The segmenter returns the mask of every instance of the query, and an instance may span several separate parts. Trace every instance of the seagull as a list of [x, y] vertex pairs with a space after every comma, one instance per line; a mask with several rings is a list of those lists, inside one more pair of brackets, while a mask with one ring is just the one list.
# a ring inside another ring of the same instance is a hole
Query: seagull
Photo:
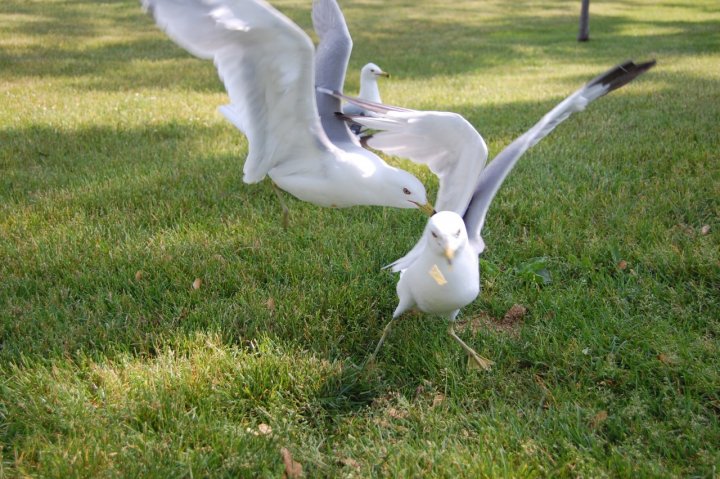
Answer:
[[[390, 74], [384, 71], [374, 63], [368, 63], [361, 69], [360, 76], [360, 89], [357, 97], [361, 99], [377, 103], [383, 103], [379, 91], [378, 80], [379, 77], [390, 77]], [[353, 104], [345, 104], [342, 111], [347, 115], [368, 115], [367, 111]], [[362, 134], [362, 127], [358, 123], [351, 126], [352, 131], [357, 135]]]
[[[263, 0], [142, 0], [143, 7], [152, 14], [156, 23], [172, 40], [192, 54], [203, 59], [212, 59], [230, 98], [230, 103], [219, 108], [222, 114], [248, 137], [249, 151], [243, 168], [245, 184], [258, 183], [268, 176], [274, 185], [301, 200], [325, 207], [346, 207], [358, 205], [372, 205], [402, 208], [419, 208], [430, 215], [434, 209], [428, 203], [424, 186], [416, 177], [405, 171], [391, 166], [375, 154], [361, 147], [359, 142], [331, 140], [328, 136], [347, 128], [340, 120], [325, 121], [339, 109], [327, 114], [321, 124], [319, 108], [332, 104], [335, 100], [316, 105], [314, 47], [308, 35], [289, 19]], [[279, 193], [275, 188], [283, 207], [285, 225], [287, 221], [287, 210]]]
[[[368, 63], [361, 69], [360, 82], [360, 88], [358, 98], [377, 103], [382, 103], [377, 82], [379, 76], [389, 77], [389, 74], [373, 63]], [[343, 112], [347, 115], [361, 115], [366, 116], [370, 112], [352, 104], [347, 104], [343, 106]], [[367, 129], [363, 128], [359, 123], [353, 123], [348, 125], [352, 132], [356, 135], [363, 137]], [[363, 140], [361, 138], [361, 145], [366, 146]]]
[[[615, 67], [595, 78], [557, 105], [529, 130], [511, 143], [482, 171], [468, 202], [462, 208], [438, 212], [429, 219], [419, 243], [409, 254], [392, 264], [393, 271], [401, 272], [397, 286], [398, 304], [377, 345], [368, 362], [374, 361], [392, 325], [405, 312], [414, 306], [426, 313], [441, 315], [449, 320], [448, 333], [480, 368], [489, 370], [494, 362], [481, 356], [458, 337], [454, 330], [454, 322], [461, 308], [473, 302], [480, 292], [479, 255], [486, 249], [481, 233], [491, 202], [505, 179], [522, 155], [573, 113], [581, 111], [592, 101], [626, 84], [655, 65], [655, 60], [639, 64], [629, 61]], [[391, 107], [360, 101], [350, 100], [372, 111], [380, 117], [352, 117], [353, 120], [371, 128], [386, 127], [387, 132], [376, 135], [376, 146], [382, 150], [411, 155], [415, 154], [414, 146], [402, 132], [415, 127], [410, 118], [423, 112], [397, 111]], [[447, 129], [424, 130], [428, 143], [434, 143], [437, 150], [456, 148], [457, 138], [446, 138]], [[457, 134], [465, 135], [464, 143], [469, 145], [477, 144], [479, 135], [473, 128], [467, 128]], [[457, 115], [435, 117], [445, 118], [448, 126], [457, 124]]]

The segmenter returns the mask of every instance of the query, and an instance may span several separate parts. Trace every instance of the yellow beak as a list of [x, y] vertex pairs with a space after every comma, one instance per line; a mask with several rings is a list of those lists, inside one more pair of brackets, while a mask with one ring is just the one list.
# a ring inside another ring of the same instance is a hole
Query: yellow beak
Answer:
[[423, 205], [416, 203], [418, 209], [430, 217], [434, 215], [436, 212], [433, 207], [431, 203], [427, 203]]
[[390, 76], [390, 74], [386, 72], [382, 71], [383, 72], [379, 72], [375, 75], [379, 76], [383, 76], [389, 78]]
[[456, 251], [450, 248], [451, 247], [446, 247], [444, 251], [444, 255], [448, 260], [448, 262], [451, 262], [453, 260], [455, 252]]

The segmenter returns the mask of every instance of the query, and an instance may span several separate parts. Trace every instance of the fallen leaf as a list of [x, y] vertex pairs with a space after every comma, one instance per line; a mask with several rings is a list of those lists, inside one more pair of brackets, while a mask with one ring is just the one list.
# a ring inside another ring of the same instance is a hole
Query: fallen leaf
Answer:
[[514, 304], [506, 313], [503, 318], [502, 323], [517, 323], [523, 319], [527, 312], [527, 308], [522, 305], [518, 304]]
[[593, 427], [596, 427], [603, 423], [603, 422], [607, 420], [608, 416], [608, 414], [606, 410], [601, 410], [594, 416], [591, 422]]
[[446, 398], [444, 394], [440, 393], [438, 393], [438, 395], [437, 393], [433, 399], [432, 406], [432, 407], [436, 407], [443, 403], [444, 402]]
[[141, 270], [137, 270], [135, 274], [135, 280], [139, 281], [141, 280], [143, 276], [143, 272]]
[[293, 459], [291, 453], [287, 448], [283, 447], [280, 451], [283, 461], [285, 468], [284, 477], [288, 479], [296, 479], [302, 477], [303, 474], [302, 465], [298, 462]]
[[264, 435], [268, 435], [272, 434], [272, 427], [264, 423], [262, 423], [258, 426], [258, 430], [259, 434]]
[[193, 289], [197, 290], [198, 289], [201, 287], [202, 283], [202, 279], [200, 278], [196, 278], [192, 284]]
[[351, 458], [347, 457], [349, 458], [344, 458], [339, 461], [345, 466], [353, 468], [358, 469], [360, 468], [360, 464], [355, 460]]
[[710, 231], [710, 225], [706, 225], [708, 224], [704, 225], [703, 225], [701, 229], [701, 234], [703, 235], [707, 235]]
[[384, 428], [388, 428], [391, 427], [391, 424], [384, 418], [377, 417], [373, 420], [375, 424]]
[[275, 300], [271, 297], [267, 299], [267, 300], [265, 303], [266, 308], [271, 312], [274, 312], [275, 310], [276, 305], [275, 304]]
[[617, 267], [621, 270], [625, 270], [627, 267], [627, 262], [624, 260], [622, 260], [617, 263]]
[[661, 361], [662, 363], [670, 366], [675, 365], [678, 363], [677, 359], [673, 356], [662, 353], [661, 353], [657, 355], [657, 359]]
[[407, 417], [408, 415], [407, 411], [400, 411], [393, 407], [392, 407], [387, 410], [388, 417], [389, 416], [396, 419], [403, 419]]

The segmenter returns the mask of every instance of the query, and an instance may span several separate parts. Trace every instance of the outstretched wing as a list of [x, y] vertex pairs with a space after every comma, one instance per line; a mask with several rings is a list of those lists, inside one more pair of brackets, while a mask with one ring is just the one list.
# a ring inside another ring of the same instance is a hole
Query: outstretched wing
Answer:
[[[353, 43], [343, 15], [336, 0], [313, 0], [312, 17], [314, 28], [319, 40], [316, 51], [315, 65], [316, 69], [316, 86], [326, 89], [342, 91]], [[335, 113], [341, 111], [341, 99], [316, 91], [316, 97], [318, 109], [323, 127], [328, 137], [333, 144], [345, 146], [349, 143], [359, 147], [359, 144], [343, 120], [337, 117]]]
[[464, 218], [471, 243], [480, 254], [484, 248], [481, 233], [490, 204], [501, 185], [520, 157], [531, 147], [547, 135], [559, 124], [575, 112], [581, 111], [592, 101], [626, 84], [655, 65], [655, 60], [639, 64], [629, 61], [615, 67], [594, 79], [564, 100], [554, 108], [529, 130], [514, 141], [493, 159], [481, 174]]
[[213, 59], [232, 103], [220, 108], [221, 112], [249, 138], [249, 153], [244, 166], [244, 181], [250, 183], [261, 181], [272, 167], [289, 160], [297, 160], [299, 151], [306, 153], [303, 158], [321, 158], [331, 146], [321, 127], [315, 99], [314, 80], [313, 46], [308, 36], [293, 22], [262, 0], [143, 0], [144, 7], [152, 13], [156, 22], [176, 43], [200, 58]]
[[438, 177], [439, 187], [434, 208], [439, 211], [453, 211], [461, 215], [465, 212], [479, 176], [485, 165], [488, 153], [487, 147], [482, 137], [468, 121], [460, 115], [448, 112], [422, 111], [391, 112], [382, 117], [360, 116], [353, 117], [353, 121], [373, 130], [379, 130], [366, 140], [367, 145], [388, 154], [409, 159], [417, 164], [425, 164]]
[[377, 132], [366, 138], [365, 144], [384, 153], [409, 159], [415, 163], [427, 165], [440, 181], [435, 206], [436, 211], [453, 211], [461, 215], [465, 212], [476, 185], [478, 178], [486, 163], [488, 151], [483, 138], [467, 120], [458, 114], [446, 112], [412, 110], [350, 97], [334, 92], [334, 95], [371, 112], [373, 116], [355, 116], [343, 115], [350, 121], [355, 122]]
[[[417, 111], [346, 96], [336, 92], [323, 91], [371, 112], [372, 116], [341, 115], [349, 121], [357, 123], [377, 132], [366, 138], [365, 144], [387, 154], [407, 158], [416, 163], [427, 165], [438, 178], [439, 186], [435, 206], [436, 211], [453, 211], [461, 215], [465, 213], [487, 159], [488, 151], [483, 138], [467, 120], [458, 114], [447, 112]], [[418, 242], [405, 256], [386, 266], [396, 272], [407, 268], [422, 252], [423, 242]]]

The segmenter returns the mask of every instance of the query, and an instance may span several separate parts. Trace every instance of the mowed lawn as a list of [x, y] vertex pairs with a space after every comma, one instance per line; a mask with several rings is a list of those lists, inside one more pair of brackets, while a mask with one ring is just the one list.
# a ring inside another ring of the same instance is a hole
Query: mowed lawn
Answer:
[[[446, 323], [438, 317], [409, 313], [391, 333], [374, 366], [358, 372], [396, 305], [395, 276], [380, 268], [405, 253], [420, 236], [426, 219], [417, 211], [374, 208], [324, 209], [286, 197], [291, 210], [290, 229], [281, 228], [280, 207], [269, 185], [241, 183], [247, 140], [215, 111], [228, 100], [211, 62], [194, 59], [172, 43], [134, 1], [3, 0], [0, 11], [0, 477], [278, 477], [299, 464], [307, 477], [717, 477], [720, 464], [720, 16], [715, 0], [613, 0], [591, 3], [590, 43], [575, 42], [580, 0], [461, 0], [341, 1], [355, 44], [345, 91], [357, 93], [359, 67], [371, 60], [394, 75], [380, 86], [386, 102], [414, 108], [455, 111], [465, 116], [486, 137], [492, 156], [588, 79], [627, 59], [659, 61], [655, 69], [567, 121], [523, 157], [495, 200], [486, 224], [481, 296], [460, 314], [462, 338], [497, 364], [491, 373], [468, 369], [464, 352], [446, 335]], [[284, 0], [273, 3], [311, 34], [310, 0]], [[438, 182], [427, 170], [399, 159], [388, 159], [417, 174], [434, 194]]]

